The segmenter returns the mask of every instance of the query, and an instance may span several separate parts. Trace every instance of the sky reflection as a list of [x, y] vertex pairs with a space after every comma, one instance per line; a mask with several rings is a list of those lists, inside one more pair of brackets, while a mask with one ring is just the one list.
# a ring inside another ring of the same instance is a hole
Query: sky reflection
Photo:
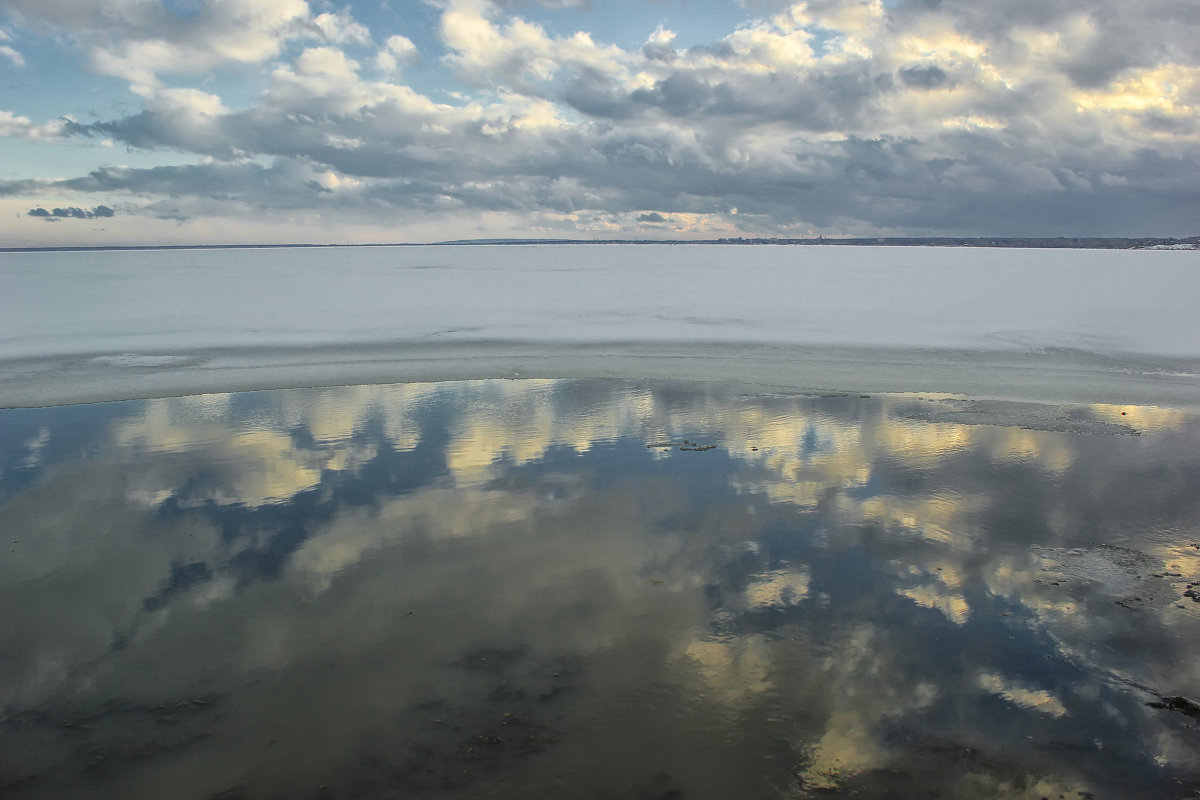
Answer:
[[817, 796], [828, 790], [901, 797], [928, 796], [1185, 796], [1200, 787], [1194, 716], [1170, 698], [1200, 696], [1200, 604], [1183, 594], [1200, 576], [1200, 424], [1189, 414], [1141, 407], [1034, 408], [916, 397], [809, 397], [745, 393], [736, 386], [605, 381], [488, 381], [281, 391], [1, 412], [0, 528], [8, 539], [0, 566], [0, 788], [15, 797], [528, 796], [644, 797]]

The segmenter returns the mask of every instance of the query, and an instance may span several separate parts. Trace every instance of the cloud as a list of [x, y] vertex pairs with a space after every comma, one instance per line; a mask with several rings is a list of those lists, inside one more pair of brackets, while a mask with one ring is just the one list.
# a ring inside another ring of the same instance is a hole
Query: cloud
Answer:
[[629, 55], [615, 46], [598, 46], [586, 32], [580, 31], [568, 37], [551, 36], [541, 25], [516, 17], [498, 22], [499, 9], [485, 0], [451, 0], [440, 19], [439, 36], [450, 51], [442, 60], [467, 81], [479, 85], [503, 85], [520, 92], [537, 96], [542, 94], [537, 85], [553, 78], [562, 71], [580, 71], [601, 76], [622, 76], [625, 72], [624, 62]]
[[647, 60], [668, 62], [674, 59], [678, 54], [672, 44], [676, 37], [675, 33], [665, 28], [661, 25], [653, 32], [642, 47], [641, 53]]
[[[136, 148], [183, 154], [188, 163], [145, 170], [106, 166], [74, 179], [0, 183], [0, 194], [36, 195], [49, 190], [115, 193], [148, 215], [319, 214], [326, 218], [389, 220], [397, 210], [442, 218], [451, 229], [472, 214], [500, 213], [526, 227], [595, 233], [667, 223], [686, 229], [775, 235], [913, 233], [1024, 235], [1183, 234], [1194, 228], [1200, 181], [1200, 12], [1184, 0], [1149, 0], [1147, 22], [1115, 0], [1097, 0], [1092, 8], [1018, 0], [917, 2], [747, 2], [757, 16], [705, 44], [683, 47], [664, 23], [627, 51], [579, 31], [564, 34], [520, 15], [529, 4], [449, 0], [441, 6], [436, 28], [446, 53], [423, 66], [449, 68], [474, 87], [445, 103], [402, 82], [400, 71], [420, 58], [412, 39], [360, 26], [345, 10], [314, 15], [304, 2], [254, 0], [199, 3], [192, 18], [145, 15], [119, 36], [114, 22], [123, 4], [107, 0], [79, 13], [108, 32], [77, 34], [89, 53], [128, 53], [144, 45], [142, 101], [138, 111], [84, 125], [68, 120], [40, 124], [0, 111], [0, 133], [35, 142], [86, 135]], [[233, 105], [211, 90], [164, 83], [185, 54], [203, 64], [266, 62], [263, 89], [252, 101]], [[234, 18], [254, 32], [236, 53], [229, 42], [201, 44], [202, 35], [226, 30]], [[61, 18], [66, 0], [36, 5], [41, 21]], [[1120, 54], [1097, 66], [1116, 38], [1127, 39]], [[34, 3], [14, 0], [24, 20], [34, 19]]]
[[947, 82], [948, 78], [947, 73], [935, 64], [928, 66], [912, 66], [901, 68], [898, 72], [898, 76], [903, 84], [910, 87], [929, 89], [938, 88]]
[[316, 16], [312, 23], [314, 28], [319, 31], [322, 39], [333, 44], [356, 44], [365, 45], [371, 43], [371, 36], [369, 30], [354, 19], [348, 8], [344, 8], [335, 13], [323, 13]]
[[127, 0], [8, 0], [3, 11], [18, 24], [38, 31], [71, 36], [85, 50], [92, 71], [128, 80], [136, 92], [145, 94], [162, 85], [163, 76], [172, 74], [203, 75], [231, 64], [257, 64], [279, 56], [290, 41], [318, 38], [337, 44], [370, 42], [369, 31], [353, 19], [348, 10], [313, 15], [306, 0], [197, 0], [193, 13], [181, 15], [165, 4]]
[[104, 205], [100, 205], [90, 209], [75, 207], [56, 207], [49, 211], [40, 207], [31, 209], [27, 212], [27, 216], [39, 218], [49, 221], [58, 221], [64, 219], [89, 219], [113, 217], [116, 213], [112, 208]]
[[486, 83], [497, 79], [509, 84], [524, 85], [525, 81], [550, 78], [556, 68], [552, 55], [553, 45], [543, 28], [517, 18], [504, 25], [495, 25], [489, 17], [487, 4], [462, 0], [456, 0], [442, 13], [440, 24], [440, 38], [452, 52], [443, 59], [468, 80], [477, 83]]
[[33, 123], [29, 118], [17, 115], [7, 111], [0, 110], [0, 136], [7, 136], [32, 141], [56, 139], [81, 131], [80, 127], [72, 120], [63, 118], [40, 125]]
[[420, 59], [419, 52], [411, 40], [401, 35], [392, 35], [385, 41], [384, 46], [380, 48], [375, 58], [375, 64], [378, 69], [389, 76], [397, 74], [402, 66], [414, 63]]
[[[0, 55], [8, 59], [16, 69], [23, 68], [26, 63], [22, 54], [9, 45], [0, 44]], [[8, 40], [8, 37], [0, 30], [0, 42]]]

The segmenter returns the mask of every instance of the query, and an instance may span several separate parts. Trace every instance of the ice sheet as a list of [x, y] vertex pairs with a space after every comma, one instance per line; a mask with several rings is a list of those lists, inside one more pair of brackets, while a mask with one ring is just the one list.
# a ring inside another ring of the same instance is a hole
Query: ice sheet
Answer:
[[611, 375], [742, 380], [826, 391], [932, 391], [1037, 400], [1192, 404], [1200, 402], [1200, 323], [1193, 304], [1200, 295], [1200, 273], [1195, 252], [674, 245], [545, 245], [159, 251], [0, 253], [0, 406], [33, 405], [271, 387], [507, 376], [572, 377]]

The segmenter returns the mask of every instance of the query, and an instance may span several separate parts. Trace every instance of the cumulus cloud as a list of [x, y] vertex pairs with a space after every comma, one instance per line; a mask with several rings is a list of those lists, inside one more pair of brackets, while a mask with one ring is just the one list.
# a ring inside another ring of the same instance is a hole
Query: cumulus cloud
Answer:
[[30, 141], [56, 139], [75, 133], [81, 132], [81, 127], [71, 119], [64, 118], [38, 125], [26, 117], [17, 115], [8, 111], [0, 110], [0, 136], [7, 136]]
[[419, 60], [419, 54], [413, 42], [403, 35], [392, 35], [387, 38], [383, 46], [379, 50], [375, 58], [375, 64], [380, 71], [389, 75], [396, 75], [403, 66], [414, 63]]
[[369, 30], [354, 19], [348, 8], [344, 8], [334, 13], [323, 13], [316, 16], [313, 20], [312, 25], [320, 34], [323, 40], [336, 44], [368, 44], [372, 41]]
[[172, 74], [205, 74], [228, 64], [257, 64], [278, 56], [290, 41], [315, 37], [339, 44], [369, 42], [369, 31], [354, 20], [347, 9], [314, 15], [306, 0], [199, 0], [192, 13], [181, 15], [165, 4], [146, 0], [8, 0], [3, 11], [16, 23], [40, 31], [71, 36], [83, 45], [93, 71], [128, 80], [136, 92], [147, 93], [161, 85], [164, 76]]
[[564, 71], [584, 72], [610, 78], [623, 76], [626, 70], [623, 63], [629, 55], [615, 46], [597, 45], [588, 33], [581, 31], [567, 37], [552, 36], [540, 25], [515, 17], [499, 20], [499, 8], [485, 0], [452, 0], [441, 16], [439, 33], [443, 42], [450, 51], [443, 60], [468, 81], [483, 85], [501, 84], [522, 92], [537, 95], [541, 93], [537, 86]]
[[[315, 14], [305, 3], [285, 0], [209, 0], [189, 19], [147, 13], [120, 36], [113, 20], [131, 15], [129, 2], [104, 0], [79, 13], [108, 33], [83, 33], [83, 21], [65, 21], [66, 0], [12, 0], [20, 18], [75, 31], [97, 70], [143, 82], [142, 105], [135, 113], [84, 125], [67, 120], [42, 124], [0, 111], [0, 133], [33, 141], [82, 134], [132, 147], [188, 153], [196, 163], [142, 170], [110, 166], [64, 181], [8, 182], [0, 194], [61, 190], [113, 193], [144, 203], [145, 213], [185, 216], [307, 211], [386, 219], [399, 208], [459, 220], [465, 214], [498, 212], [525, 220], [528, 228], [620, 233], [622, 226], [766, 234], [871, 233], [1038, 235], [1190, 233], [1200, 193], [1200, 8], [1189, 0], [1152, 0], [1134, 10], [1115, 0], [1098, 0], [1088, 7], [1018, 0], [978, 3], [959, 0], [745, 2], [754, 17], [707, 44], [682, 47], [666, 23], [644, 34], [632, 50], [599, 41], [585, 31], [561, 32], [521, 16], [530, 4], [450, 0], [441, 5], [436, 31], [446, 51], [426, 63], [449, 69], [476, 88], [445, 103], [402, 82], [402, 70], [420, 59], [413, 41], [399, 33], [366, 30], [345, 10]], [[212, 92], [162, 82], [188, 57], [194, 64], [267, 62], [264, 89], [253, 102], [236, 108]], [[236, 24], [248, 30], [240, 46], [204, 38]]]

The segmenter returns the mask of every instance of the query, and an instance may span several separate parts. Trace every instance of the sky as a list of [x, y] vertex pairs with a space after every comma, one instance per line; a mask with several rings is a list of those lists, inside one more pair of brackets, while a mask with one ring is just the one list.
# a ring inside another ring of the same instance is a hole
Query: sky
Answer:
[[1200, 4], [1193, 0], [711, 0], [354, 0], [0, 0], [0, 246], [424, 242], [480, 238], [673, 238], [851, 236], [1184, 236], [1200, 234]]

